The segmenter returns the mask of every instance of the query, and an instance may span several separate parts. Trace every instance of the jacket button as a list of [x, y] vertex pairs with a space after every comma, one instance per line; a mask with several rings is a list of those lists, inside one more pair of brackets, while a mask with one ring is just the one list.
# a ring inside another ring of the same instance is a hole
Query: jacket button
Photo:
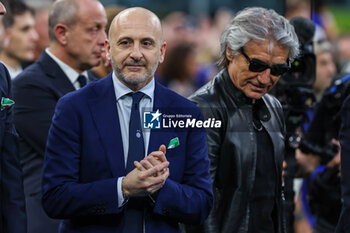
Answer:
[[169, 214], [169, 210], [168, 210], [165, 208], [163, 208], [162, 211], [165, 216], [167, 216]]

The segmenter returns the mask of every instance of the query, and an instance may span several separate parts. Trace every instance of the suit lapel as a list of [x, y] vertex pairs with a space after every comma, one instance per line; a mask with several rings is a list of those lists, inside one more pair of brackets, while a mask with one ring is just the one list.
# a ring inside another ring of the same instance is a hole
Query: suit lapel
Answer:
[[125, 171], [124, 153], [118, 113], [116, 103], [116, 99], [112, 79], [112, 75], [108, 75], [107, 77], [95, 83], [92, 90], [94, 93], [94, 97], [88, 100], [89, 107], [101, 139], [110, 167], [113, 177], [117, 177], [121, 174], [116, 171]]
[[40, 65], [48, 77], [52, 79], [53, 84], [62, 94], [63, 95], [67, 93], [75, 90], [74, 86], [73, 85], [69, 79], [62, 70], [56, 62], [44, 51], [40, 57], [38, 61], [39, 65]]

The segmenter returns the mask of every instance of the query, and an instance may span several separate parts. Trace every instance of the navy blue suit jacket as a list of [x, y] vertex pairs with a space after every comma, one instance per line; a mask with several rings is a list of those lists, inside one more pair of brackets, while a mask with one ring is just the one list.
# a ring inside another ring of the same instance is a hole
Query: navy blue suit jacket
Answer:
[[[0, 232], [13, 233], [27, 233], [27, 225], [23, 187], [22, 173], [19, 160], [17, 135], [13, 123], [13, 105], [9, 108], [0, 110]], [[4, 65], [0, 62], [0, 99], [5, 98], [13, 99], [12, 96], [10, 75]]]
[[[121, 232], [123, 225], [124, 206], [118, 209], [117, 188], [117, 178], [126, 175], [123, 148], [115, 96], [111, 73], [109, 76], [78, 91], [70, 93], [59, 100], [49, 133], [45, 156], [43, 182], [43, 204], [46, 211], [51, 217], [66, 219], [61, 223], [60, 232]], [[152, 206], [147, 206], [145, 214], [145, 227], [146, 233], [157, 232], [180, 232], [178, 222], [194, 224], [203, 222], [211, 209], [212, 201], [211, 180], [209, 174], [209, 161], [207, 155], [206, 134], [204, 129], [162, 129], [151, 130], [148, 153], [158, 150], [161, 144], [167, 145], [172, 138], [179, 137], [180, 146], [167, 150], [166, 156], [170, 164], [170, 175], [160, 191], [156, 201]], [[188, 100], [167, 89], [156, 82], [153, 111], [158, 109], [164, 114], [186, 113], [197, 119], [202, 117], [198, 108]]]
[[19, 135], [20, 157], [24, 179], [24, 189], [26, 198], [26, 202], [28, 221], [28, 233], [54, 233], [58, 231], [59, 221], [48, 218], [44, 212], [41, 203], [41, 190], [42, 170], [47, 136], [56, 104], [60, 97], [68, 93], [75, 90], [74, 86], [56, 62], [44, 51], [38, 61], [28, 67], [13, 80], [14, 98], [16, 102], [14, 113], [14, 121], [16, 129]]
[[336, 230], [336, 233], [350, 233], [350, 95], [345, 100], [342, 107], [341, 114], [341, 127], [340, 131], [339, 136], [341, 147], [341, 187], [343, 203], [341, 214], [338, 223]]

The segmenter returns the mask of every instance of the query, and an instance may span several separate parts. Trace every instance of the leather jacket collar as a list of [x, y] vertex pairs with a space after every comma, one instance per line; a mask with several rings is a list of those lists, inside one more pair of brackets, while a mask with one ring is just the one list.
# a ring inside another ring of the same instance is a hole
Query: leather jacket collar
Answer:
[[263, 99], [263, 98], [257, 99], [253, 105], [253, 103], [252, 99], [248, 97], [239, 89], [235, 86], [230, 77], [227, 69], [225, 69], [221, 71], [222, 73], [222, 77], [225, 85], [228, 89], [228, 94], [233, 98], [231, 99], [235, 99], [238, 106], [239, 107], [248, 106], [246, 105], [253, 106], [253, 110], [257, 110], [258, 118], [266, 123], [269, 119], [270, 121], [271, 116]]

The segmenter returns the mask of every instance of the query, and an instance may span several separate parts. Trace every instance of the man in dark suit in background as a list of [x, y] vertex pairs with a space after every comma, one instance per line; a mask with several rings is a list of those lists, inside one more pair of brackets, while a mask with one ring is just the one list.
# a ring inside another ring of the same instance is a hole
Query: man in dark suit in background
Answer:
[[99, 64], [101, 56], [104, 50], [104, 42], [106, 38], [105, 27], [107, 20], [103, 6], [96, 0], [63, 0], [54, 2], [49, 17], [49, 28], [50, 46], [42, 54], [38, 61], [29, 67], [14, 80], [14, 98], [16, 102], [14, 120], [16, 128], [20, 137], [20, 157], [23, 170], [28, 220], [28, 233], [40, 233], [57, 232], [59, 222], [48, 218], [42, 209], [41, 200], [41, 189], [42, 169], [47, 136], [55, 106], [59, 98], [67, 93], [80, 88], [90, 81], [87, 77], [87, 70]]
[[[155, 14], [143, 8], [130, 8], [119, 13], [113, 21], [109, 31], [109, 39], [106, 43], [106, 52], [112, 63], [113, 73], [102, 79], [89, 85], [85, 88], [68, 94], [60, 99], [57, 105], [48, 137], [43, 174], [43, 205], [46, 212], [52, 217], [65, 219], [60, 225], [60, 232], [137, 233], [180, 232], [179, 223], [198, 224], [204, 221], [212, 207], [212, 197], [205, 129], [193, 127], [203, 118], [199, 110], [193, 103], [159, 84], [154, 78], [154, 73], [159, 63], [163, 62], [166, 46], [162, 34], [161, 23]], [[168, 116], [175, 116], [167, 120], [192, 122], [192, 127], [184, 128], [166, 125], [159, 118]], [[142, 117], [145, 124], [141, 124]]]
[[[17, 137], [12, 120], [13, 118], [13, 106], [11, 87], [11, 79], [9, 74], [4, 65], [0, 62], [0, 99], [1, 103], [0, 112], [0, 232], [13, 233], [26, 233], [27, 226], [25, 208], [22, 178], [22, 172], [20, 166], [18, 152], [18, 144]], [[6, 11], [4, 6], [0, 1], [0, 49], [1, 51], [4, 35], [4, 27], [2, 23], [2, 18]]]

